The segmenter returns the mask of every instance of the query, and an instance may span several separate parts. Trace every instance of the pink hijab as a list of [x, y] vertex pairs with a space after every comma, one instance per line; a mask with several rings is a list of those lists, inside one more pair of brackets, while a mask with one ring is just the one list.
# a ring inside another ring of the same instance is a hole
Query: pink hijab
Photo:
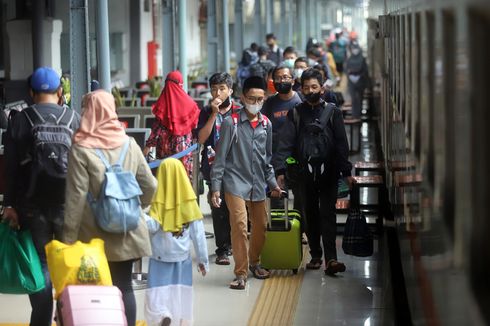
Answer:
[[119, 121], [116, 112], [115, 101], [113, 95], [103, 90], [98, 90], [85, 95], [83, 101], [83, 109], [80, 123], [80, 127], [73, 137], [73, 143], [77, 144], [83, 147], [90, 148], [111, 149], [120, 147], [128, 138], [122, 125]]

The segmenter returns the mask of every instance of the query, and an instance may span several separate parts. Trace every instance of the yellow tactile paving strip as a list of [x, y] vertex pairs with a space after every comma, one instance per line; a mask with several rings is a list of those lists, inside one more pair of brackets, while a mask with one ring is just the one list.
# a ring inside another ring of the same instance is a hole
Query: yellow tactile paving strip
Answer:
[[[296, 276], [289, 270], [273, 271], [270, 278], [265, 280], [263, 284], [248, 323], [248, 326], [293, 325], [296, 308], [298, 302], [304, 274], [304, 269], [302, 265]], [[303, 258], [307, 251], [305, 245]]]

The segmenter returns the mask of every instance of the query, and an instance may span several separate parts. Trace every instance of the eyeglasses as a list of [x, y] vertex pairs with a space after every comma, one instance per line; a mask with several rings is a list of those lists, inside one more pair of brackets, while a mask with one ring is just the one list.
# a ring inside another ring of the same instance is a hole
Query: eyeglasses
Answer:
[[264, 97], [251, 97], [247, 96], [246, 99], [250, 104], [254, 104], [263, 103], [264, 101]]
[[282, 81], [287, 82], [292, 81], [292, 77], [287, 75], [282, 75], [284, 76], [275, 77], [274, 80], [276, 82], [284, 82]]

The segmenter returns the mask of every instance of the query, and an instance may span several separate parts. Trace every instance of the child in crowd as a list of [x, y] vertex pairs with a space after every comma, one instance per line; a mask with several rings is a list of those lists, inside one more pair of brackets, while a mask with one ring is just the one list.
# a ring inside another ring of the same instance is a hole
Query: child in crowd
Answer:
[[203, 222], [203, 217], [196, 200], [196, 197], [182, 162], [176, 159], [170, 158], [163, 161], [157, 172], [158, 188], [151, 205], [150, 216], [146, 217], [147, 226], [151, 235], [152, 254], [149, 265], [148, 284], [145, 300], [145, 315], [148, 325], [178, 325], [192, 323], [193, 300], [192, 281], [192, 262], [190, 246], [192, 240], [198, 261], [198, 269], [204, 277], [209, 269], [208, 254]]

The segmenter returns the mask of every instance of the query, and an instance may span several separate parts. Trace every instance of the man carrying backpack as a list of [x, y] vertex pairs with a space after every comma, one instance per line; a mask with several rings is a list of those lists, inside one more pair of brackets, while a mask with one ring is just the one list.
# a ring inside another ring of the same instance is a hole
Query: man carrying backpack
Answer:
[[348, 159], [348, 145], [341, 111], [332, 104], [324, 102], [321, 98], [324, 91], [322, 87], [323, 82], [321, 73], [317, 70], [310, 68], [301, 74], [301, 88], [305, 101], [288, 112], [288, 118], [283, 126], [279, 144], [273, 163], [277, 176], [278, 186], [283, 187], [286, 168], [285, 163], [287, 157], [292, 156], [299, 162], [303, 177], [299, 180], [307, 222], [306, 231], [312, 260], [305, 266], [309, 269], [319, 269], [322, 265], [322, 248], [320, 243], [322, 237], [326, 267], [325, 274], [330, 275], [345, 271], [345, 265], [337, 260], [335, 241], [336, 237], [336, 221], [335, 206], [337, 198], [337, 183], [340, 176], [345, 177], [350, 185], [352, 181], [351, 172], [352, 166]]
[[35, 70], [28, 80], [31, 95], [35, 104], [11, 116], [6, 134], [5, 152], [7, 185], [4, 200], [4, 211], [3, 218], [10, 221], [10, 226], [30, 229], [35, 247], [41, 261], [46, 283], [46, 287], [42, 290], [29, 296], [32, 308], [30, 325], [51, 325], [53, 305], [52, 288], [47, 267], [44, 246], [53, 239], [60, 239], [63, 226], [65, 179], [68, 155], [72, 134], [79, 127], [80, 115], [68, 107], [59, 105], [62, 101], [62, 91], [60, 77], [52, 68], [42, 67]]

